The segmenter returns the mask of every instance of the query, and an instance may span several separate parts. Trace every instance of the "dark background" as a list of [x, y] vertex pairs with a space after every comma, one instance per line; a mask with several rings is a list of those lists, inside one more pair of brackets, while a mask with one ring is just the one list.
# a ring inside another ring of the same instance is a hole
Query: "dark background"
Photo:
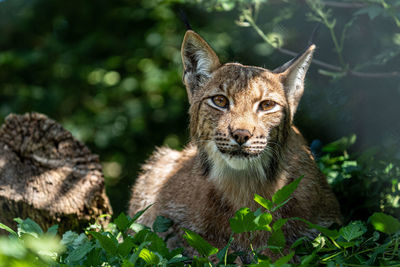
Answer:
[[[272, 69], [291, 59], [264, 42], [251, 27], [241, 27], [235, 23], [243, 9], [243, 1], [194, 1], [118, 0], [105, 1], [0, 0], [0, 123], [10, 113], [41, 112], [58, 121], [94, 152], [100, 155], [106, 177], [107, 191], [116, 214], [126, 209], [130, 187], [137, 176], [140, 166], [157, 146], [167, 145], [173, 148], [181, 148], [188, 142], [188, 103], [181, 76], [180, 46], [186, 29], [176, 12], [180, 8], [184, 9], [195, 31], [204, 37], [216, 51], [222, 62], [238, 62]], [[309, 142], [318, 139], [324, 144], [355, 133], [358, 141], [348, 151], [353, 155], [359, 155], [372, 148], [376, 148], [375, 161], [393, 162], [400, 159], [400, 82], [399, 75], [386, 77], [359, 77], [349, 74], [332, 76], [322, 75], [319, 66], [312, 65], [307, 76], [305, 94], [300, 105], [295, 121]], [[354, 20], [344, 36], [343, 58], [350, 69], [373, 73], [400, 71], [400, 28], [394, 17], [400, 18], [399, 6], [393, 1], [385, 1], [392, 5], [390, 10], [373, 4], [350, 7], [327, 6], [336, 22], [335, 31], [339, 37], [347, 21]], [[266, 34], [273, 34], [281, 39], [282, 47], [298, 52], [306, 46], [316, 22], [309, 19], [310, 7], [303, 1], [250, 1], [261, 3], [257, 23]], [[340, 67], [329, 30], [322, 25], [315, 41], [318, 47], [314, 58]], [[400, 188], [400, 178], [395, 175], [390, 180], [396, 194]], [[364, 179], [373, 179], [366, 174]], [[341, 205], [352, 205], [356, 202]]]

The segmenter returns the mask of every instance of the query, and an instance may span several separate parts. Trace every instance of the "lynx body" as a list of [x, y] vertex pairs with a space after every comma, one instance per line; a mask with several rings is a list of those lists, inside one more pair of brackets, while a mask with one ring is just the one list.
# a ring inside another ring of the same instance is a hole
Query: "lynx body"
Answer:
[[[323, 175], [318, 169], [309, 148], [299, 131], [293, 124], [293, 118], [304, 89], [304, 78], [310, 63], [315, 46], [311, 45], [299, 56], [273, 71], [262, 68], [231, 63], [221, 65], [215, 53], [199, 35], [192, 31], [187, 31], [182, 46], [182, 57], [184, 69], [183, 79], [186, 86], [190, 105], [190, 119], [191, 143], [181, 152], [165, 148], [159, 148], [146, 164], [132, 191], [129, 209], [130, 216], [152, 204], [154, 205], [142, 215], [139, 222], [151, 226], [158, 214], [174, 220], [174, 229], [179, 233], [181, 228], [191, 229], [219, 248], [225, 246], [230, 235], [229, 220], [237, 210], [243, 207], [249, 207], [254, 210], [260, 207], [254, 201], [254, 193], [270, 199], [275, 192], [298, 177], [305, 176], [287, 204], [274, 213], [274, 219], [293, 217], [300, 217], [325, 227], [341, 220], [338, 203]], [[311, 233], [306, 225], [298, 221], [289, 221], [283, 229], [289, 244], [300, 237]], [[240, 235], [235, 238], [233, 247], [239, 250], [246, 250], [250, 247], [246, 235]], [[253, 241], [253, 246], [265, 246], [268, 239], [269, 232], [258, 232]], [[181, 246], [181, 234], [177, 234], [177, 238], [169, 240], [169, 247]]]

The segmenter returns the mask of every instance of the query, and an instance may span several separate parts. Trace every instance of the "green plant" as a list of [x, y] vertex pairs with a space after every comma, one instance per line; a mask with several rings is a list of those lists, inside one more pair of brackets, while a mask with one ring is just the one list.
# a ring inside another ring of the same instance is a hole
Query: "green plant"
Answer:
[[[171, 251], [166, 247], [166, 240], [157, 235], [166, 231], [173, 224], [169, 219], [158, 216], [151, 228], [136, 223], [136, 221], [146, 210], [141, 211], [131, 218], [122, 213], [104, 229], [98, 223], [90, 224], [83, 233], [65, 232], [61, 239], [56, 236], [57, 226], [53, 226], [45, 233], [34, 221], [17, 219], [18, 231], [14, 231], [1, 223], [0, 228], [9, 232], [9, 238], [0, 238], [0, 266], [96, 266], [215, 266], [215, 259], [219, 260], [217, 266], [233, 266], [239, 256], [247, 256], [244, 251], [235, 251], [230, 247], [237, 234], [246, 234], [250, 242], [247, 258], [251, 260], [250, 266], [304, 266], [308, 265], [347, 266], [396, 266], [400, 264], [400, 223], [398, 219], [381, 212], [376, 212], [365, 221], [354, 220], [336, 229], [329, 229], [311, 223], [300, 218], [283, 218], [273, 222], [272, 214], [287, 203], [303, 177], [300, 177], [274, 194], [270, 200], [256, 194], [254, 199], [261, 207], [255, 211], [245, 208], [238, 210], [230, 220], [232, 234], [225, 247], [221, 249], [215, 248], [199, 235], [185, 228], [184, 239], [200, 254], [191, 258], [184, 256], [184, 248], [179, 248]], [[332, 182], [340, 183], [344, 179], [352, 179], [351, 172], [347, 169], [348, 165], [353, 166], [348, 156], [333, 160], [334, 164], [326, 164], [334, 158], [330, 153], [345, 149], [354, 141], [355, 137], [348, 137], [332, 143], [323, 148], [329, 152], [319, 160], [324, 172], [331, 174]], [[281, 227], [290, 220], [301, 220], [311, 228], [315, 229], [320, 233], [313, 239], [301, 238], [288, 247]], [[255, 231], [267, 231], [271, 234], [264, 247], [253, 247], [252, 240]], [[277, 259], [273, 260], [262, 254], [267, 249], [277, 254]]]
[[[399, 55], [400, 51], [396, 42], [382, 52], [376, 55], [371, 57], [373, 59], [351, 65], [345, 57], [345, 42], [349, 35], [348, 33], [351, 27], [355, 25], [360, 16], [367, 14], [371, 21], [377, 17], [381, 17], [393, 23], [397, 28], [400, 27], [400, 21], [398, 17], [399, 3], [395, 1], [379, 0], [374, 0], [358, 1], [347, 3], [341, 3], [319, 0], [307, 0], [306, 3], [309, 9], [307, 13], [308, 20], [319, 23], [328, 29], [330, 38], [340, 66], [314, 59], [314, 63], [320, 67], [319, 73], [337, 79], [350, 75], [358, 77], [367, 77], [371, 78], [388, 77], [398, 77], [399, 73], [395, 71], [379, 73], [359, 71], [371, 66], [384, 64]], [[273, 18], [264, 31], [258, 24], [259, 14], [263, 6], [267, 6], [268, 0], [253, 0], [249, 1], [237, 0], [233, 1], [219, 0], [206, 1], [200, 0], [199, 2], [209, 10], [230, 11], [236, 8], [239, 13], [239, 18], [236, 24], [243, 27], [252, 27], [260, 37], [264, 40], [266, 44], [284, 54], [295, 56], [296, 53], [282, 47], [284, 37], [278, 32], [274, 31], [280, 23], [293, 17], [294, 11], [298, 8], [298, 4], [294, 2], [291, 3], [287, 2], [287, 6], [278, 12], [278, 16]], [[354, 8], [359, 7], [352, 12], [350, 17], [339, 25], [338, 19], [334, 15], [334, 8]]]
[[352, 135], [340, 139], [324, 146], [321, 151], [325, 153], [317, 161], [320, 169], [324, 173], [339, 199], [339, 203], [351, 203], [351, 205], [342, 205], [342, 213], [345, 217], [345, 221], [353, 220], [357, 219], [366, 220], [371, 213], [378, 212], [384, 212], [396, 216], [400, 216], [400, 161], [388, 152], [377, 148], [371, 148], [361, 153], [350, 153], [351, 148], [356, 140], [356, 135]]
[[[134, 218], [130, 218], [122, 213], [105, 229], [96, 223], [89, 226], [84, 233], [78, 233], [71, 231], [64, 233], [61, 239], [55, 236], [58, 227], [52, 227], [45, 233], [36, 223], [29, 219], [24, 220], [16, 219], [18, 223], [18, 233], [0, 223], [0, 229], [7, 230], [10, 234], [8, 239], [4, 238], [0, 239], [0, 266], [122, 266], [126, 267], [135, 266], [152, 266], [157, 265], [164, 266], [168, 265], [181, 266], [187, 258], [181, 255], [183, 248], [171, 251], [167, 249], [166, 244], [156, 233], [163, 232], [169, 228], [171, 221], [159, 216], [151, 229], [135, 223], [137, 219], [144, 211], [137, 214]], [[130, 235], [126, 233], [134, 229], [138, 233]]]
[[57, 257], [64, 252], [64, 246], [60, 243], [60, 238], [56, 235], [58, 227], [54, 226], [50, 227], [45, 233], [37, 223], [28, 218], [24, 220], [17, 218], [15, 220], [18, 224], [18, 228], [17, 232], [14, 231], [6, 225], [0, 223], [0, 228], [10, 233], [8, 238], [1, 236], [0, 239], [0, 266], [56, 266]]

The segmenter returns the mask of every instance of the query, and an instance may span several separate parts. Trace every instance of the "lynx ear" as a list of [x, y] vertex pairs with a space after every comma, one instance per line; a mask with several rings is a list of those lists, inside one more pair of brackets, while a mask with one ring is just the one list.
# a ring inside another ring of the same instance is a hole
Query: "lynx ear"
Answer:
[[292, 120], [297, 108], [304, 91], [304, 79], [307, 71], [310, 65], [313, 53], [315, 49], [315, 45], [311, 44], [304, 52], [300, 54], [296, 57], [273, 71], [274, 73], [278, 73], [284, 85], [285, 91], [291, 111]]
[[191, 103], [192, 96], [195, 90], [201, 87], [208, 79], [213, 71], [217, 69], [220, 65], [218, 57], [205, 40], [201, 38], [198, 34], [191, 30], [188, 30], [186, 33], [182, 44], [181, 53], [184, 71], [183, 80], [186, 86], [189, 100]]

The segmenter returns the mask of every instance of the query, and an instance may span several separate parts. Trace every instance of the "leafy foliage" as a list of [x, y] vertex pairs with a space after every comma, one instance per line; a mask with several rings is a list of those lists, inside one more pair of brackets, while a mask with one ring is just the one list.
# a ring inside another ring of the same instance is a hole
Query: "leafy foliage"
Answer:
[[383, 213], [374, 213], [370, 218], [371, 223], [374, 227], [375, 229], [385, 233], [388, 234], [393, 234], [399, 231], [400, 231], [400, 224], [398, 220], [389, 215], [387, 215]]
[[[51, 227], [46, 233], [31, 219], [22, 220], [17, 218], [18, 228], [17, 232], [0, 223], [0, 228], [10, 233], [9, 239], [0, 238], [0, 265], [9, 266], [65, 266], [194, 266], [204, 265], [215, 266], [214, 254], [220, 262], [216, 265], [233, 265], [239, 256], [247, 257], [251, 262], [250, 266], [279, 266], [316, 265], [325, 264], [329, 266], [344, 265], [391, 265], [400, 263], [400, 256], [398, 248], [400, 240], [400, 221], [391, 216], [383, 213], [374, 213], [369, 219], [369, 224], [361, 221], [352, 221], [338, 229], [328, 229], [311, 223], [299, 218], [282, 218], [277, 220], [272, 224], [272, 213], [290, 198], [290, 194], [296, 189], [302, 178], [298, 178], [283, 188], [272, 197], [272, 201], [265, 199], [258, 195], [254, 196], [256, 200], [260, 204], [271, 203], [271, 208], [262, 213], [261, 208], [253, 212], [246, 208], [240, 209], [230, 221], [232, 234], [225, 247], [220, 250], [210, 244], [198, 234], [186, 228], [183, 238], [201, 255], [190, 258], [183, 256], [183, 248], [170, 251], [166, 245], [166, 240], [157, 235], [157, 232], [165, 232], [173, 223], [165, 217], [158, 217], [155, 221], [152, 229], [144, 226], [136, 233], [128, 233], [143, 211], [131, 218], [122, 213], [105, 229], [96, 224], [89, 226], [85, 232], [80, 234], [71, 231], [65, 232], [61, 240], [55, 235], [56, 227]], [[290, 220], [301, 220], [321, 233], [313, 240], [302, 237], [288, 248], [282, 228]], [[236, 251], [230, 247], [236, 234], [247, 234], [250, 242], [249, 250], [251, 254], [246, 256], [245, 252]], [[271, 232], [266, 247], [256, 248], [251, 245], [252, 233], [259, 230]], [[262, 253], [267, 248], [278, 256], [274, 261]], [[291, 262], [296, 254], [296, 263]], [[283, 254], [285, 248], [289, 250]]]
[[[172, 251], [168, 250], [164, 240], [159, 237], [156, 233], [145, 227], [139, 232], [133, 235], [126, 234], [130, 231], [130, 226], [134, 223], [138, 216], [132, 219], [122, 213], [105, 230], [96, 224], [90, 225], [84, 233], [79, 234], [75, 232], [69, 231], [64, 234], [61, 239], [54, 235], [54, 227], [51, 227], [46, 233], [33, 221], [29, 218], [25, 220], [17, 219], [18, 227], [17, 233], [3, 224], [0, 228], [9, 232], [11, 237], [7, 238], [0, 238], [0, 266], [7, 266], [106, 266], [140, 266], [151, 266], [159, 264], [164, 265], [169, 264], [175, 266], [180, 266], [187, 258], [182, 256], [180, 249]], [[167, 221], [164, 217], [162, 220], [164, 227]]]
[[194, 247], [203, 257], [208, 257], [217, 253], [218, 249], [212, 246], [199, 235], [194, 232], [187, 229], [186, 228], [184, 238], [186, 239], [190, 246]]
[[349, 152], [356, 139], [354, 135], [348, 137], [344, 137], [323, 147], [321, 151], [328, 152], [320, 157], [317, 162], [320, 168], [325, 175], [332, 186], [341, 203], [353, 203], [350, 205], [342, 205], [342, 212], [345, 216], [345, 221], [359, 219], [366, 220], [367, 216], [375, 212], [385, 212], [396, 216], [400, 216], [400, 161], [389, 156], [380, 155], [379, 149], [371, 148], [363, 152], [352, 155]]
[[15, 220], [18, 224], [18, 231], [16, 232], [1, 223], [0, 228], [10, 233], [9, 239], [2, 236], [0, 238], [0, 266], [53, 266], [58, 256], [64, 252], [64, 247], [60, 241], [59, 237], [55, 236], [53, 231], [58, 228], [54, 227], [49, 228], [45, 234], [38, 224], [28, 218], [24, 220], [17, 218]]

